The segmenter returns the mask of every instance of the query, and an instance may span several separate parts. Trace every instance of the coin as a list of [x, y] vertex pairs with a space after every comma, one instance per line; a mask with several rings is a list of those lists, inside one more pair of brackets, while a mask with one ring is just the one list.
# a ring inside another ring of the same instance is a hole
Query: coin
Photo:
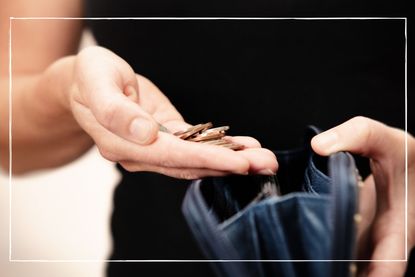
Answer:
[[[209, 123], [202, 124], [198, 124], [188, 129], [183, 133], [178, 135], [181, 139], [185, 139], [185, 140], [190, 137], [200, 132], [208, 129], [213, 126], [211, 122], [207, 122]], [[175, 134], [176, 136], [176, 133]]]
[[205, 141], [219, 139], [225, 136], [225, 133], [211, 132], [205, 132], [199, 135], [188, 139], [190, 141], [198, 142], [201, 141]]
[[225, 132], [231, 128], [228, 126], [220, 126], [222, 127], [218, 127], [207, 129], [205, 132], [204, 130], [205, 134], [207, 132]]
[[240, 150], [245, 147], [241, 144], [235, 143], [225, 138], [227, 129], [228, 131], [230, 126], [224, 126], [212, 128], [213, 124], [210, 122], [202, 124], [198, 124], [189, 128], [185, 130], [174, 133], [174, 135], [184, 140], [213, 145], [225, 147], [234, 150]]

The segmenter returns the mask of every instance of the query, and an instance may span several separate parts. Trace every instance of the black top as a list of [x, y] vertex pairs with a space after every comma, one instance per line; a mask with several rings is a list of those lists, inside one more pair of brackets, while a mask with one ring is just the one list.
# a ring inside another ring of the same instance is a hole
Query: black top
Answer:
[[[217, 125], [231, 125], [230, 134], [255, 136], [268, 149], [283, 149], [298, 145], [307, 124], [315, 124], [324, 130], [357, 115], [364, 115], [404, 129], [405, 61], [405, 21], [400, 19], [372, 20], [205, 20], [116, 20], [88, 21], [99, 44], [110, 49], [130, 63], [134, 70], [152, 80], [169, 98], [189, 123], [195, 124], [210, 121]], [[110, 259], [203, 259], [184, 221], [180, 207], [188, 182], [149, 173], [129, 173], [121, 169], [124, 178], [115, 193], [112, 226], [114, 246]], [[337, 6], [320, 1], [280, 1], [200, 1], [181, 0], [107, 1], [88, 1], [86, 17], [161, 16], [249, 16], [254, 17], [273, 16], [354, 16], [384, 15], [405, 16], [404, 4], [397, 3], [393, 8], [376, 1], [376, 6], [363, 6], [353, 12], [347, 1]], [[111, 263], [108, 268], [109, 276], [134, 276], [149, 272], [153, 276], [191, 276], [210, 275], [211, 271], [206, 263], [171, 263], [167, 264], [137, 263]], [[414, 117], [408, 117], [408, 123], [413, 133]]]

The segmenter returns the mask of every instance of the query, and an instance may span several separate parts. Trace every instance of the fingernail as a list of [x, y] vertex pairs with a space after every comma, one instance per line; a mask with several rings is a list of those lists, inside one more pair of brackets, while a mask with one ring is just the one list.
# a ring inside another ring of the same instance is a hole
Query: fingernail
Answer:
[[147, 120], [139, 118], [133, 120], [130, 126], [130, 132], [133, 137], [134, 140], [140, 143], [145, 143], [149, 141], [149, 137], [151, 133], [152, 128], [152, 124]]
[[263, 175], [274, 175], [276, 174], [273, 170], [269, 169], [265, 169], [258, 171], [258, 174]]
[[338, 137], [336, 133], [337, 132], [328, 131], [326, 132], [324, 132], [318, 135], [314, 138], [315, 142], [318, 146], [320, 148], [330, 152], [330, 151], [336, 143], [338, 141]]

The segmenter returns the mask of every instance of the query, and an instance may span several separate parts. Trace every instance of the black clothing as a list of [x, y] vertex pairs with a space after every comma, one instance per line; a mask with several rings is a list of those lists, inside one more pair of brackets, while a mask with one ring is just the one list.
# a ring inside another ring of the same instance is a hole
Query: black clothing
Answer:
[[[99, 44], [110, 49], [123, 58], [139, 73], [149, 78], [165, 93], [188, 122], [193, 124], [211, 121], [217, 126], [231, 125], [230, 134], [255, 136], [265, 147], [271, 149], [289, 148], [299, 144], [306, 125], [313, 124], [325, 130], [357, 115], [363, 115], [400, 128], [404, 128], [405, 74], [405, 21], [401, 19], [383, 20], [130, 20], [88, 21]], [[120, 168], [124, 178], [115, 191], [112, 225], [114, 248], [110, 259], [203, 259], [181, 215], [180, 206], [188, 182], [150, 173], [128, 173]], [[336, 6], [320, 1], [280, 1], [276, 3], [264, 0], [253, 3], [249, 1], [165, 1], [161, 0], [131, 1], [116, 1], [88, 1], [86, 17], [161, 16], [255, 16], [348, 16], [353, 9], [347, 4]], [[111, 263], [108, 269], [109, 276], [131, 276], [151, 272], [151, 276], [208, 276], [212, 274], [207, 263], [171, 263], [167, 264]], [[387, 7], [378, 1], [373, 11], [380, 15], [405, 16], [404, 4]], [[368, 7], [361, 7], [353, 16], [373, 15]], [[414, 117], [408, 116], [410, 131], [414, 132]]]

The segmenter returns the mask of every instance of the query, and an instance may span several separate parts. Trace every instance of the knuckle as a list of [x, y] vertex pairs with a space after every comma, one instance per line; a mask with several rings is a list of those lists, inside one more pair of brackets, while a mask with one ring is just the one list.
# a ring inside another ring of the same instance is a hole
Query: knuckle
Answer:
[[358, 136], [364, 141], [369, 141], [371, 138], [373, 130], [373, 122], [371, 119], [361, 116], [356, 116], [351, 120], [353, 132]]
[[371, 120], [369, 118], [362, 116], [356, 116], [351, 119], [351, 121], [354, 125], [361, 126], [367, 126]]
[[119, 160], [118, 155], [117, 155], [111, 151], [105, 148], [100, 148], [102, 147], [98, 148], [99, 152], [103, 158], [104, 157], [107, 160], [114, 162], [117, 162]]
[[121, 161], [119, 163], [126, 171], [130, 172], [134, 172], [141, 171], [141, 169], [139, 165], [131, 162]]
[[174, 153], [175, 150], [174, 143], [170, 141], [168, 141], [165, 146], [165, 150], [160, 152], [159, 157], [159, 163], [158, 161], [159, 166], [169, 168], [176, 167], [177, 165], [178, 160], [180, 160], [180, 157], [177, 157]]
[[102, 49], [98, 46], [91, 45], [84, 48], [77, 54], [76, 65], [79, 66], [84, 67], [82, 66], [87, 66], [91, 63], [91, 59], [94, 59], [97, 54]]
[[77, 55], [83, 58], [88, 58], [92, 55], [105, 51], [105, 49], [103, 47], [95, 45], [91, 45], [82, 49]]
[[120, 109], [119, 105], [115, 102], [110, 102], [101, 108], [100, 119], [102, 125], [106, 128], [110, 130], [114, 127], [114, 123], [118, 113], [119, 113]]

